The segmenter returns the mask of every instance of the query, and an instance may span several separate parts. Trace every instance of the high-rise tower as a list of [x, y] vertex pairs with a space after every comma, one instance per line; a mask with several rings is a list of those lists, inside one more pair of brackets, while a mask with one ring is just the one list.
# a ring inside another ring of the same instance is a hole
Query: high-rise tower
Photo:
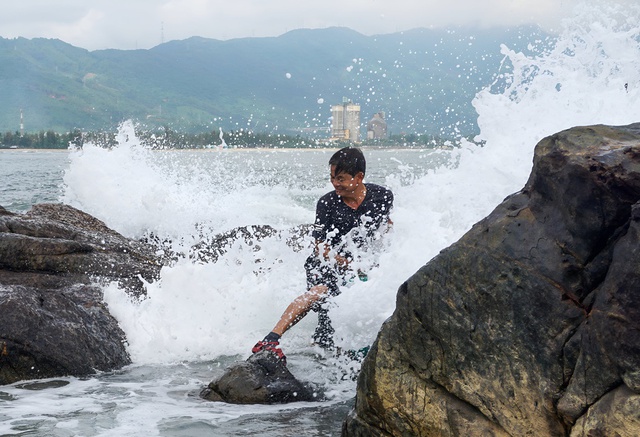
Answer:
[[355, 142], [359, 142], [360, 122], [360, 106], [351, 102], [348, 98], [343, 98], [343, 104], [332, 106], [332, 114], [331, 137], [335, 140], [349, 140]]

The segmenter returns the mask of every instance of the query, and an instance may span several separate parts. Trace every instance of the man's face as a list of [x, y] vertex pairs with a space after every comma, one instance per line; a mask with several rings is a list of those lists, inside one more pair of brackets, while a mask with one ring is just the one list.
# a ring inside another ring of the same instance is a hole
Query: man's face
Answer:
[[331, 165], [330, 170], [330, 176], [331, 182], [336, 192], [336, 194], [342, 197], [349, 197], [353, 196], [356, 190], [362, 182], [364, 176], [361, 171], [354, 176], [352, 176], [345, 172], [342, 172], [336, 175], [335, 172], [335, 165]]

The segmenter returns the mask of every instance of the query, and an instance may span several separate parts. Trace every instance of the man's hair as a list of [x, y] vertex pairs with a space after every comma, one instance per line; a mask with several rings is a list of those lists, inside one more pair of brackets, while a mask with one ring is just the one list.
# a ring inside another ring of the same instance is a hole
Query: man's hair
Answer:
[[353, 177], [359, 172], [366, 173], [366, 161], [364, 155], [360, 149], [351, 147], [346, 147], [337, 151], [329, 160], [329, 165], [335, 165], [335, 175], [342, 173], [346, 173]]

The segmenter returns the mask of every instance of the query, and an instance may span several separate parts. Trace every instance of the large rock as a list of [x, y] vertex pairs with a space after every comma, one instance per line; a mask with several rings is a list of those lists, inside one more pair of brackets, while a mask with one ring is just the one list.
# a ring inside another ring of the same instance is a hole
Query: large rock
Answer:
[[88, 283], [96, 279], [103, 281], [116, 281], [133, 293], [138, 295], [144, 293], [144, 281], [151, 282], [157, 278], [162, 265], [151, 246], [129, 239], [110, 229], [102, 222], [86, 213], [67, 205], [59, 204], [37, 204], [26, 214], [12, 214], [0, 206], [0, 283], [13, 282], [14, 273], [20, 273], [19, 283], [23, 285], [63, 285], [81, 283]]
[[312, 387], [301, 382], [294, 377], [283, 362], [273, 353], [266, 351], [261, 351], [251, 356], [245, 361], [236, 363], [229, 367], [221, 377], [211, 383], [201, 393], [201, 397], [207, 400], [237, 404], [271, 404], [318, 400]]
[[0, 358], [0, 384], [7, 384], [22, 380], [71, 375], [78, 376], [93, 374], [96, 370], [105, 371], [121, 368], [131, 362], [126, 350], [124, 334], [103, 303], [101, 289], [94, 286], [78, 285], [57, 289], [34, 288], [17, 285], [0, 285]]
[[123, 237], [90, 215], [66, 205], [43, 204], [34, 206], [27, 214], [13, 214], [0, 207], [0, 315], [0, 384], [8, 384], [19, 380], [70, 375], [80, 376], [119, 368], [131, 362], [125, 347], [125, 336], [103, 302], [103, 295], [98, 283], [108, 281], [116, 281], [135, 295], [144, 294], [144, 281], [152, 281], [158, 277], [161, 264], [150, 247]]
[[509, 197], [456, 243], [439, 254], [399, 288], [396, 311], [384, 325], [364, 363], [359, 380], [355, 407], [343, 425], [344, 436], [392, 436], [408, 435], [451, 436], [640, 436], [640, 123], [624, 127], [591, 126], [571, 129], [543, 139], [536, 147], [532, 174], [523, 190]]
[[119, 368], [131, 362], [125, 346], [125, 336], [103, 302], [100, 286], [115, 281], [134, 297], [144, 297], [145, 283], [157, 280], [161, 267], [186, 257], [196, 262], [215, 262], [239, 239], [258, 250], [260, 241], [270, 237], [285, 238], [293, 250], [300, 250], [305, 244], [309, 226], [301, 226], [283, 234], [268, 226], [245, 226], [209, 238], [209, 232], [201, 229], [200, 241], [183, 253], [173, 252], [173, 242], [150, 235], [139, 241], [125, 238], [91, 215], [64, 204], [37, 204], [26, 214], [13, 214], [0, 206], [0, 320], [0, 384], [8, 384], [19, 380], [69, 375], [80, 376]]

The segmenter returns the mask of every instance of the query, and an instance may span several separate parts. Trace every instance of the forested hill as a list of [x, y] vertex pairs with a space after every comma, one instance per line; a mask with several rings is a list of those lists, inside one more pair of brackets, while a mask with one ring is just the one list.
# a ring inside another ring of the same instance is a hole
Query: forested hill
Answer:
[[495, 30], [416, 30], [386, 35], [366, 36], [345, 28], [291, 31], [279, 37], [237, 39], [222, 41], [195, 37], [185, 40], [168, 42], [147, 50], [101, 50], [92, 52], [50, 39], [0, 39], [0, 132], [17, 131], [20, 125], [20, 110], [24, 115], [24, 127], [26, 132], [112, 129], [124, 119], [133, 119], [151, 126], [167, 126], [175, 130], [198, 131], [218, 128], [290, 133], [305, 128], [328, 127], [331, 105], [341, 103], [345, 97], [361, 105], [363, 125], [376, 112], [386, 112], [390, 131], [448, 136], [456, 124], [462, 136], [476, 132], [476, 115], [470, 103], [476, 92], [494, 81], [503, 57], [500, 53], [500, 44], [519, 50], [526, 50], [527, 44], [546, 39], [539, 29], [527, 27]]

